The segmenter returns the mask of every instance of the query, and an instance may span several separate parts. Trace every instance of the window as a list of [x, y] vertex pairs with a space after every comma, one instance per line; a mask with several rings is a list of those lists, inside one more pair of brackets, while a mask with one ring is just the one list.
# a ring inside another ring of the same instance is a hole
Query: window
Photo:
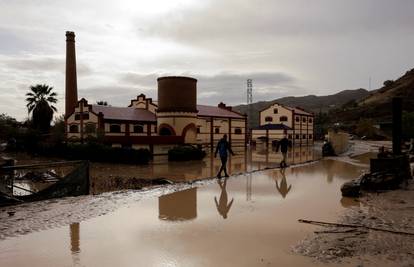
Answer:
[[80, 114], [75, 114], [75, 120], [80, 120]]
[[142, 125], [134, 125], [133, 128], [133, 132], [136, 133], [143, 133], [144, 131], [144, 126]]
[[288, 120], [287, 116], [281, 116], [280, 118], [280, 122], [287, 122]]
[[276, 108], [274, 108], [273, 112], [274, 114], [278, 114], [278, 109]]
[[78, 133], [79, 132], [79, 128], [78, 125], [70, 125], [69, 130], [70, 133]]
[[217, 126], [215, 129], [215, 134], [219, 134], [220, 132], [220, 130]]
[[198, 134], [202, 131], [201, 130], [200, 128], [202, 127], [197, 127], [197, 132]]
[[307, 120], [306, 117], [303, 117], [302, 120], [303, 123], [306, 123]]
[[119, 124], [111, 124], [110, 127], [110, 132], [113, 133], [119, 133], [121, 132], [121, 128]]
[[300, 122], [300, 120], [299, 116], [296, 116], [295, 119], [296, 122]]
[[242, 129], [240, 128], [235, 128], [235, 129], [234, 133], [237, 134], [242, 134]]
[[84, 113], [82, 116], [83, 120], [89, 120], [89, 113]]
[[312, 118], [309, 118], [308, 121], [310, 123], [312, 123]]
[[289, 134], [288, 137], [288, 139], [292, 139], [292, 134]]
[[313, 138], [312, 134], [309, 134], [309, 139], [312, 139]]
[[299, 135], [297, 133], [295, 136], [295, 139], [299, 139]]
[[306, 134], [303, 134], [302, 137], [302, 139], [306, 139]]
[[265, 122], [272, 122], [273, 120], [273, 118], [269, 116], [268, 116], [266, 117], [265, 118]]

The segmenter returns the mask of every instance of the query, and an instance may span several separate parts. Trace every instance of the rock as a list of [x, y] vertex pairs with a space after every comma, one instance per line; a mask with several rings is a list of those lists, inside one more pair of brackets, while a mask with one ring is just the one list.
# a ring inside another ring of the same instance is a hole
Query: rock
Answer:
[[360, 183], [356, 180], [352, 180], [352, 181], [344, 183], [341, 187], [342, 196], [347, 197], [358, 197], [360, 194]]

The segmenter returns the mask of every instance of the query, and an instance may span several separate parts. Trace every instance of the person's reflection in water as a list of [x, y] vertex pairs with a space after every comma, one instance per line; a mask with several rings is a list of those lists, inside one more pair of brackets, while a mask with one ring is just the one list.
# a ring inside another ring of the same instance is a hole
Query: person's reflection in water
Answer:
[[281, 168], [280, 170], [281, 176], [282, 174], [282, 179], [279, 186], [277, 179], [275, 182], [276, 183], [276, 187], [279, 192], [282, 196], [284, 198], [286, 198], [287, 193], [288, 194], [292, 187], [291, 185], [287, 186], [287, 182], [285, 174], [285, 168]]
[[233, 197], [232, 200], [228, 203], [227, 204], [228, 198], [227, 192], [226, 190], [227, 178], [224, 178], [224, 182], [223, 182], [220, 180], [217, 181], [220, 187], [221, 191], [219, 202], [218, 202], [216, 197], [214, 197], [216, 207], [220, 215], [225, 219], [227, 218], [227, 215], [233, 203]]

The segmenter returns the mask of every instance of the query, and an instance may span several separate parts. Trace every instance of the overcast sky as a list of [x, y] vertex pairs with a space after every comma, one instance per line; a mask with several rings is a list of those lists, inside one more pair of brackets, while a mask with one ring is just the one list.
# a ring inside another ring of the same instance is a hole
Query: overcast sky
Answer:
[[79, 97], [85, 97], [91, 102], [104, 99], [114, 106], [127, 106], [140, 92], [156, 99], [156, 78], [163, 75], [187, 75], [198, 79], [198, 103], [217, 104], [220, 100], [233, 105], [246, 102], [246, 78], [253, 78], [254, 101], [269, 100], [285, 96], [314, 94], [318, 95], [331, 94], [345, 89], [368, 88], [372, 76], [372, 89], [378, 88], [384, 80], [397, 78], [414, 66], [414, 0], [235, 0], [121, 0], [115, 1], [93, 0], [84, 1], [32, 0], [0, 0], [0, 111], [22, 120], [27, 114], [24, 95], [32, 84], [43, 83], [54, 87], [59, 95], [58, 109], [62, 114], [64, 106], [65, 30], [75, 31], [76, 39]]

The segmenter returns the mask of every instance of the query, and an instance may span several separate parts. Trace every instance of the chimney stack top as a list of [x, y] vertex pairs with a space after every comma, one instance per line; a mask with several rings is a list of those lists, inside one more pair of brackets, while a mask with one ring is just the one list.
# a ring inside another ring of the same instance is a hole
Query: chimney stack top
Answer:
[[66, 31], [66, 41], [70, 41], [74, 42], [75, 40], [75, 33], [72, 31]]

